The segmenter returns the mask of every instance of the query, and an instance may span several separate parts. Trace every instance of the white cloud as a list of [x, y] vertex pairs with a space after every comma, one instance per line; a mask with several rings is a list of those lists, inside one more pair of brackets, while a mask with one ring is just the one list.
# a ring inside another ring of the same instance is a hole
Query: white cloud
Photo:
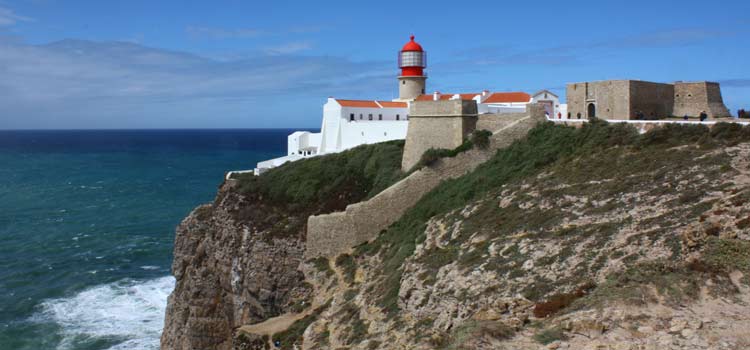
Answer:
[[[390, 80], [381, 78], [392, 74], [389, 62], [354, 62], [343, 57], [299, 56], [287, 54], [305, 48], [304, 44], [275, 49], [278, 54], [274, 56], [264, 55], [227, 61], [219, 61], [187, 53], [147, 47], [127, 42], [95, 42], [79, 40], [66, 40], [46, 45], [31, 45], [0, 41], [0, 109], [0, 128], [17, 127], [36, 127], [28, 123], [46, 123], [49, 118], [57, 118], [61, 115], [85, 114], [120, 121], [133, 119], [130, 125], [136, 127], [140, 125], [133, 117], [152, 118], [162, 112], [166, 105], [182, 108], [198, 101], [209, 110], [213, 106], [220, 110], [235, 106], [250, 114], [247, 105], [251, 101], [282, 97], [297, 100], [301, 98], [324, 100], [325, 96], [334, 95], [350, 97], [371, 96], [376, 92], [390, 91]], [[30, 116], [29, 121], [10, 120], [4, 116]], [[319, 114], [319, 101], [307, 113]], [[88, 125], [64, 124], [70, 127], [89, 127]]]
[[11, 9], [0, 7], [0, 27], [14, 26], [17, 22], [26, 21], [32, 21], [33, 19], [15, 14]]

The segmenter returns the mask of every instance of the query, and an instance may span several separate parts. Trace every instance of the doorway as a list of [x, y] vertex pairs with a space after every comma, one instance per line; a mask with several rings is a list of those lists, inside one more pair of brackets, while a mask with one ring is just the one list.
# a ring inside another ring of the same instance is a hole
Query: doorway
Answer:
[[596, 116], [596, 108], [594, 103], [590, 103], [588, 106], [588, 118], [595, 118]]

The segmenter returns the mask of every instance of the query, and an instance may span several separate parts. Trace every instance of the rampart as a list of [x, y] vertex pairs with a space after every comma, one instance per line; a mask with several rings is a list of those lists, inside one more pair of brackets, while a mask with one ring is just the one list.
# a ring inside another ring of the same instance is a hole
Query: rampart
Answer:
[[411, 104], [409, 111], [409, 123], [402, 160], [402, 171], [408, 171], [418, 163], [424, 152], [431, 148], [438, 149], [453, 149], [461, 145], [470, 133], [476, 129], [477, 119], [477, 105], [475, 100], [449, 100], [447, 101], [416, 101]]
[[724, 104], [721, 93], [719, 84], [711, 82], [677, 82], [674, 86], [674, 115], [679, 117], [684, 115], [695, 116], [701, 111], [705, 111], [709, 117], [725, 117], [730, 116], [730, 113]]
[[[373, 240], [385, 229], [400, 218], [405, 212], [413, 206], [427, 193], [437, 186], [442, 181], [464, 175], [491, 158], [497, 150], [509, 146], [512, 142], [525, 136], [532, 127], [545, 119], [543, 106], [532, 104], [527, 107], [527, 113], [522, 117], [515, 115], [506, 117], [516, 119], [511, 121], [502, 121], [502, 128], [494, 130], [487, 150], [473, 149], [453, 157], [439, 160], [435, 165], [418, 170], [367, 201], [348, 205], [345, 211], [308, 217], [306, 258], [313, 258], [321, 256], [333, 257], [345, 252], [357, 245]], [[491, 125], [498, 120], [493, 121], [489, 115], [484, 120]]]

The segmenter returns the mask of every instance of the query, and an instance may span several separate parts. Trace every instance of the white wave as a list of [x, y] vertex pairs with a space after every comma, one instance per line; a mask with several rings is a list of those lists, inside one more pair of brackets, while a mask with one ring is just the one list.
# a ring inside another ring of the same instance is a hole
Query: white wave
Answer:
[[61, 327], [63, 340], [57, 349], [70, 349], [81, 339], [101, 338], [114, 339], [123, 339], [121, 343], [110, 348], [110, 350], [131, 349], [145, 350], [159, 348], [159, 340], [163, 326], [168, 294], [174, 289], [175, 279], [171, 276], [144, 281], [127, 280], [94, 287], [83, 291], [70, 298], [53, 299], [42, 303], [42, 312], [38, 315], [42, 320], [55, 322]]

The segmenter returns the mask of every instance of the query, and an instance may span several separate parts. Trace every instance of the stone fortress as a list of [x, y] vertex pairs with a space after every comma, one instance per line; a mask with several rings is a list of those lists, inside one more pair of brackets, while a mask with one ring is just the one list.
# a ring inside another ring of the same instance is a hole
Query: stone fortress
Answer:
[[[423, 69], [426, 65], [426, 58], [420, 46], [416, 45], [417, 54], [408, 53], [413, 39], [400, 53], [399, 65], [403, 74], [398, 77], [400, 97], [395, 101], [408, 102], [408, 124], [401, 169], [411, 174], [369, 200], [349, 205], [344, 211], [308, 217], [306, 258], [324, 256], [333, 257], [346, 252], [353, 247], [374, 239], [442, 181], [458, 177], [471, 171], [489, 159], [497, 150], [508, 146], [514, 141], [521, 138], [538, 123], [543, 121], [572, 122], [580, 114], [581, 122], [593, 117], [623, 122], [633, 120], [640, 112], [655, 119], [681, 114], [696, 116], [704, 110], [712, 118], [730, 115], [723, 103], [718, 84], [709, 82], [664, 84], [630, 80], [619, 80], [569, 84], [567, 91], [568, 105], [560, 104], [555, 95], [545, 90], [539, 92], [519, 109], [503, 110], [490, 110], [482, 107], [482, 99], [475, 94], [456, 94], [446, 98], [441, 94], [425, 95], [426, 79]], [[474, 130], [486, 130], [492, 133], [489, 149], [471, 149], [452, 158], [441, 159], [436, 165], [414, 169], [424, 152], [430, 149], [453, 149], [464, 143]], [[643, 129], [654, 125], [635, 125]]]
[[697, 117], [703, 111], [711, 118], [729, 117], [730, 113], [724, 104], [718, 83], [708, 82], [676, 82], [672, 84], [657, 83], [637, 80], [610, 80], [604, 81], [573, 83], [567, 85], [567, 119], [586, 119], [590, 118], [630, 120], [638, 119], [639, 114], [645, 119], [662, 119], [668, 117]]
[[[665, 123], [702, 123], [697, 121], [663, 120], [672, 116], [697, 116], [704, 111], [712, 118], [730, 116], [721, 96], [719, 84], [707, 82], [665, 84], [634, 80], [615, 80], [567, 84], [567, 104], [561, 104], [557, 96], [545, 89], [531, 95], [522, 92], [442, 94], [438, 92], [426, 95], [426, 53], [413, 37], [399, 53], [399, 97], [393, 101], [345, 100], [330, 98], [324, 109], [324, 118], [320, 133], [298, 132], [290, 135], [288, 156], [259, 163], [256, 174], [289, 161], [343, 151], [361, 144], [381, 142], [396, 139], [405, 139], [401, 169], [409, 175], [371, 199], [349, 205], [344, 211], [308, 217], [305, 258], [324, 256], [333, 257], [345, 252], [355, 246], [374, 239], [442, 181], [462, 176], [491, 158], [496, 151], [523, 137], [537, 124], [544, 121], [578, 124], [594, 117], [615, 122], [628, 122], [643, 130]], [[491, 131], [488, 149], [472, 149], [450, 158], [441, 159], [431, 166], [415, 169], [425, 151], [432, 149], [453, 149], [463, 144], [475, 130]], [[636, 121], [641, 116], [645, 119], [662, 119]]]

